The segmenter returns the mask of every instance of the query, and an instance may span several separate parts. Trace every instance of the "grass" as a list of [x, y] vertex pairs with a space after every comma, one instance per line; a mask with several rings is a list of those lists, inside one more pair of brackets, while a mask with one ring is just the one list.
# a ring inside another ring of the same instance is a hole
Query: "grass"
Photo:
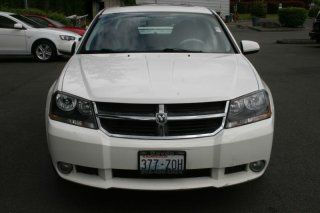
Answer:
[[[239, 20], [251, 20], [251, 14], [239, 14]], [[267, 14], [267, 17], [266, 18], [273, 21], [278, 21], [278, 14]]]

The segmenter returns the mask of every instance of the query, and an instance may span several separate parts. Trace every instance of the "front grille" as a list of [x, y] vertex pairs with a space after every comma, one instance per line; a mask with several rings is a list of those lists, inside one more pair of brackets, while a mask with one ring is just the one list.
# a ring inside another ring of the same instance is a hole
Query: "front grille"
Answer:
[[92, 175], [98, 175], [98, 169], [96, 168], [87, 167], [76, 165], [75, 168], [76, 166], [76, 170], [78, 173], [82, 173]]
[[241, 165], [230, 167], [225, 168], [225, 174], [231, 174], [240, 172], [245, 171], [246, 171], [247, 166], [248, 165], [244, 164], [242, 165]]
[[152, 121], [148, 121], [130, 120], [110, 119], [108, 119], [100, 118], [101, 126], [105, 129], [110, 133], [112, 134], [131, 135], [137, 136], [141, 135], [148, 136], [157, 136], [158, 132], [157, 133], [157, 128], [158, 126], [156, 122]]
[[178, 136], [183, 135], [181, 136], [188, 135], [205, 134], [214, 132], [216, 130], [221, 126], [223, 118], [221, 117], [219, 118], [204, 119], [194, 120], [185, 120], [173, 121], [169, 121], [167, 125], [167, 131], [169, 136]]
[[200, 169], [186, 170], [184, 173], [180, 174], [141, 174], [141, 172], [137, 170], [129, 170], [113, 169], [112, 171], [113, 177], [120, 178], [127, 178], [146, 179], [162, 179], [181, 178], [187, 178], [206, 177], [211, 177], [211, 169]]
[[101, 126], [106, 132], [115, 136], [131, 136], [136, 138], [143, 137], [152, 137], [162, 139], [164, 138], [192, 136], [194, 137], [214, 134], [218, 129], [222, 127], [226, 114], [226, 102], [193, 103], [189, 104], [168, 104], [164, 105], [152, 104], [131, 104], [109, 103], [100, 103], [96, 103], [98, 121]]
[[208, 103], [202, 103], [182, 104], [170, 104], [166, 105], [166, 108], [168, 112], [168, 116], [175, 116], [194, 115], [206, 115], [213, 114], [224, 113], [225, 109], [225, 102], [210, 102]]

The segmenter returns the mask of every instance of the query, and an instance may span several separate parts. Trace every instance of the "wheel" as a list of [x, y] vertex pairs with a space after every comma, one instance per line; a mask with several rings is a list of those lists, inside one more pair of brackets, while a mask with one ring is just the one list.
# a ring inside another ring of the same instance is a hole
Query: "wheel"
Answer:
[[33, 55], [36, 60], [42, 62], [46, 62], [51, 60], [55, 58], [57, 53], [56, 49], [54, 45], [54, 44], [49, 41], [44, 40], [36, 43], [33, 49]]

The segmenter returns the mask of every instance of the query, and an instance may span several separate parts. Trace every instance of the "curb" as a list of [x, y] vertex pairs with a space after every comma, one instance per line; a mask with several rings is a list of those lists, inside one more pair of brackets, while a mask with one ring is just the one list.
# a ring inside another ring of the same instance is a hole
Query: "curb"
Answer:
[[282, 28], [284, 27], [278, 28], [266, 28], [258, 27], [248, 26], [248, 28], [256, 31], [263, 32], [285, 32], [298, 31], [302, 31], [306, 29], [304, 28]]
[[279, 44], [316, 44], [318, 43], [314, 40], [306, 39], [280, 39], [282, 40], [277, 40], [276, 43]]
[[302, 31], [306, 29], [307, 28], [286, 28], [282, 27], [278, 28], [269, 28], [257, 27], [246, 25], [237, 24], [236, 26], [241, 29], [249, 29], [260, 32], [287, 32]]

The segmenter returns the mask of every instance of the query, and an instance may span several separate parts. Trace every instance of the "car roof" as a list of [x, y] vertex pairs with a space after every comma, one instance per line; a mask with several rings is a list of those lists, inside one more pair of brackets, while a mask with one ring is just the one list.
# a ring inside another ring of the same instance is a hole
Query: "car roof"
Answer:
[[13, 15], [15, 13], [5, 12], [0, 11], [0, 15]]
[[180, 6], [152, 5], [145, 5], [141, 6], [136, 6], [120, 7], [116, 7], [107, 9], [102, 12], [103, 16], [104, 14], [121, 13], [140, 12], [178, 12], [195, 13], [208, 14], [212, 14], [212, 11], [207, 8], [203, 7], [193, 6]]

